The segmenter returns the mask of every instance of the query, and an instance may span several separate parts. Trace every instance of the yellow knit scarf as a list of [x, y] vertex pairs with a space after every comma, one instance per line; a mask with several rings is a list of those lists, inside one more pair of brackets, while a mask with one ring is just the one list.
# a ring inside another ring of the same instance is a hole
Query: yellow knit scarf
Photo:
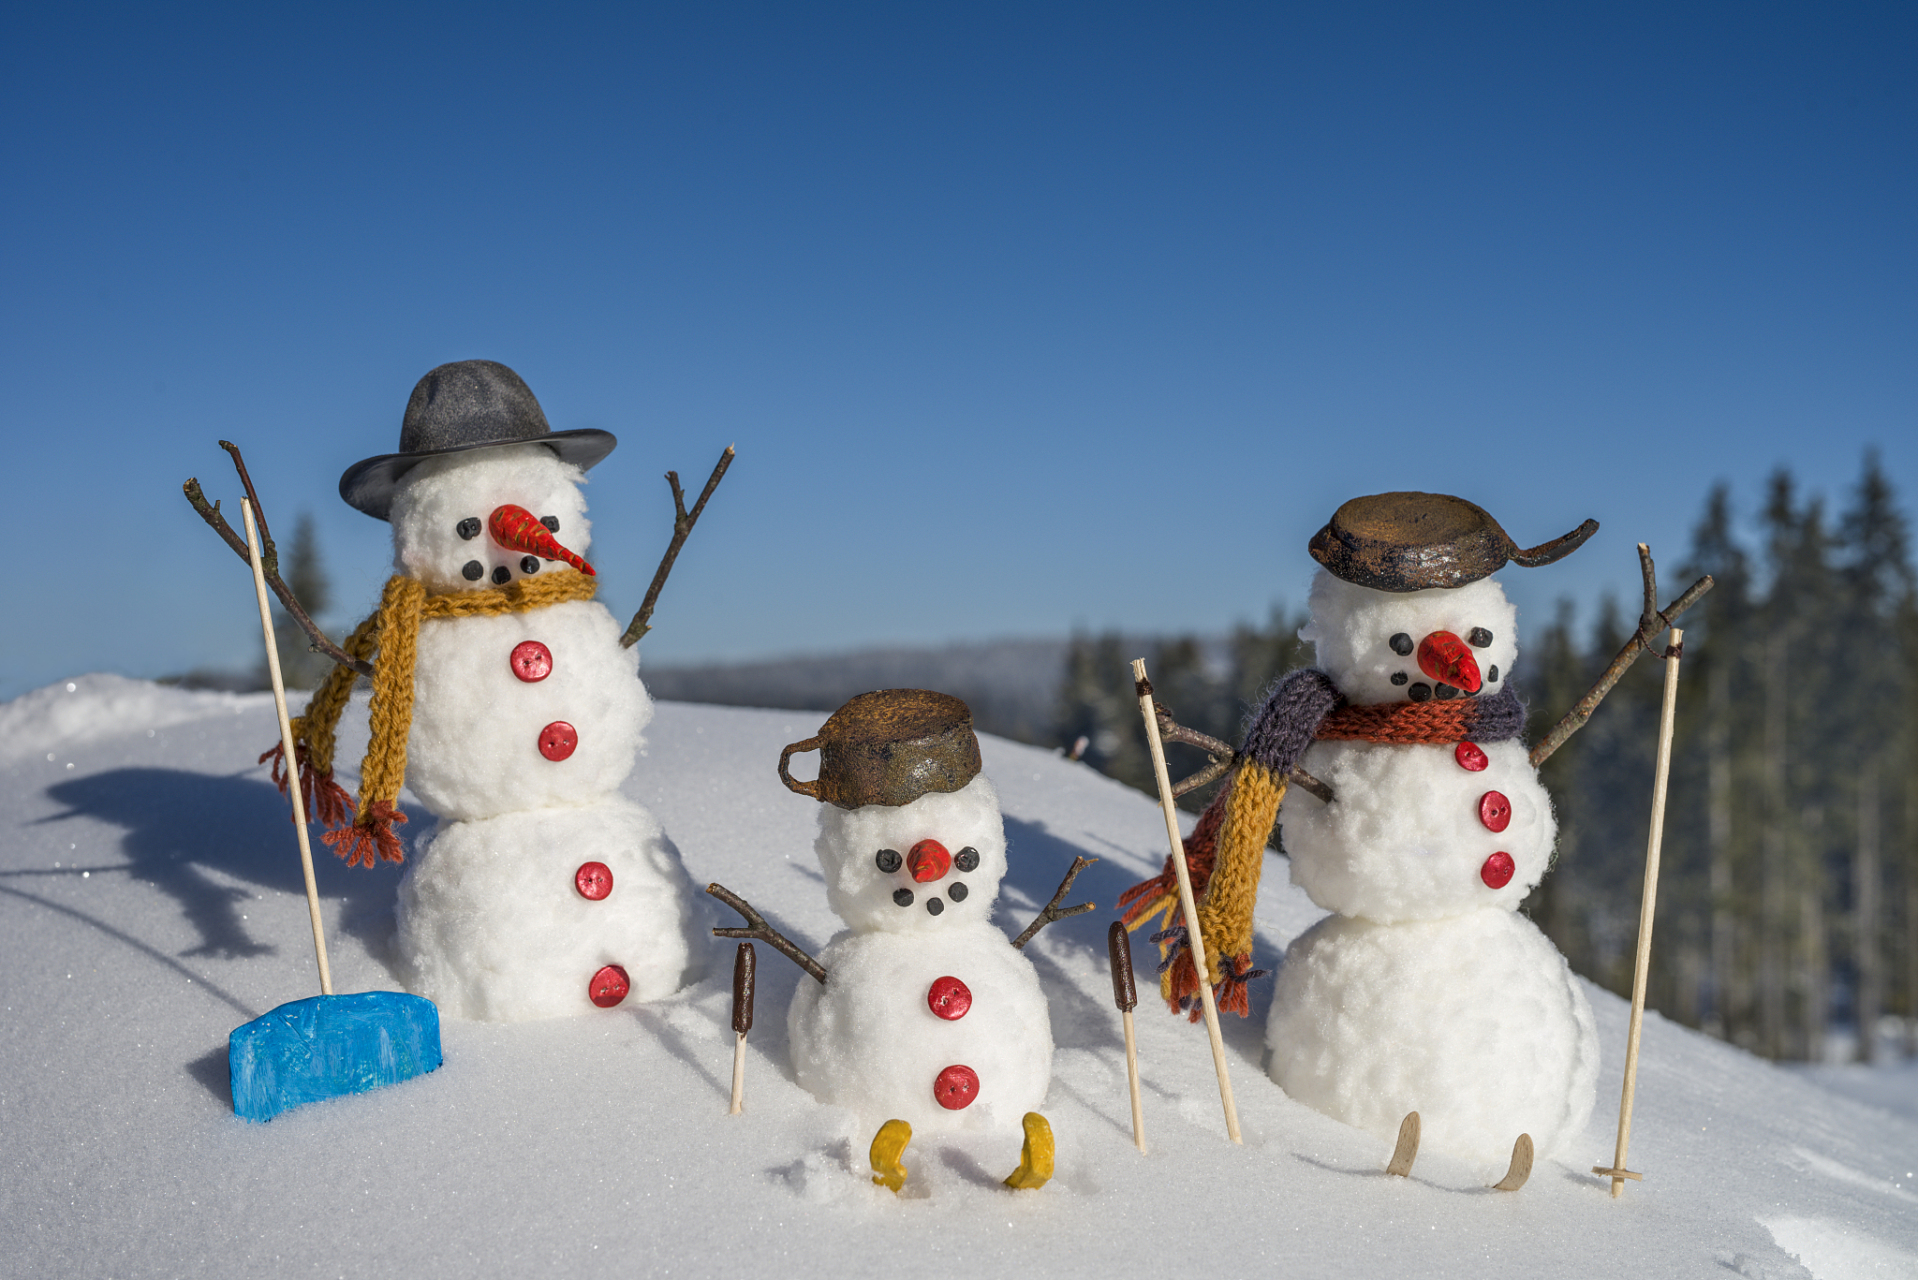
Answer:
[[[397, 804], [404, 777], [414, 695], [414, 670], [420, 624], [428, 620], [511, 614], [594, 597], [597, 579], [569, 570], [520, 579], [500, 588], [429, 595], [420, 580], [398, 574], [387, 581], [378, 610], [361, 622], [342, 647], [352, 657], [373, 663], [369, 748], [363, 760], [357, 806], [333, 779], [337, 725], [359, 675], [352, 667], [336, 665], [292, 726], [309, 821], [316, 813], [328, 830], [321, 838], [351, 865], [374, 866], [375, 856], [394, 862], [403, 861], [403, 849], [393, 827], [407, 820]], [[283, 750], [277, 745], [260, 758], [272, 762], [274, 779], [284, 793], [287, 788]], [[350, 827], [343, 824], [351, 810], [357, 811]]]

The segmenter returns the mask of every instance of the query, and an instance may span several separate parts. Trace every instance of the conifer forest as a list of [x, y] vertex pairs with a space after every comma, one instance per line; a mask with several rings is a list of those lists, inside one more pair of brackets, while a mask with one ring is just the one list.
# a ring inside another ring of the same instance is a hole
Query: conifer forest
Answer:
[[[1836, 511], [1780, 469], [1758, 495], [1737, 495], [1721, 484], [1706, 496], [1687, 553], [1661, 555], [1662, 604], [1703, 573], [1717, 586], [1681, 620], [1685, 641], [1648, 1004], [1666, 1016], [1775, 1059], [1871, 1058], [1887, 1049], [1918, 1055], [1918, 595], [1906, 516], [1872, 454]], [[1659, 661], [1636, 663], [1591, 719], [1541, 770], [1561, 824], [1554, 869], [1524, 907], [1581, 973], [1629, 997], [1643, 873], [1663, 672]], [[1276, 609], [1264, 627], [1242, 626], [1224, 641], [1179, 636], [1146, 647], [1156, 693], [1180, 723], [1237, 745], [1242, 719], [1272, 679], [1311, 662], [1311, 648], [1295, 637], [1305, 615]], [[1114, 635], [1076, 637], [1066, 653], [1056, 740], [1111, 776], [1153, 791], [1144, 730], [1126, 668], [1139, 642]], [[1551, 621], [1525, 620], [1516, 679], [1531, 711], [1527, 739], [1536, 742], [1593, 683], [1636, 625], [1638, 604], [1607, 599], [1587, 618], [1563, 600]], [[1169, 762], [1175, 779], [1206, 764], [1201, 752], [1173, 745]], [[1184, 797], [1185, 807], [1203, 808], [1211, 787]]]

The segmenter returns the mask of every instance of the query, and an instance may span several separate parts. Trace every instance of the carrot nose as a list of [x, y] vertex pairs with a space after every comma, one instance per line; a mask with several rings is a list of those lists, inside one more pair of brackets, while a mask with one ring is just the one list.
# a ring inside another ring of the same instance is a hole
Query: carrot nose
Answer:
[[946, 876], [951, 866], [951, 856], [942, 844], [932, 839], [924, 839], [913, 845], [908, 854], [907, 865], [915, 882], [924, 883], [934, 882]]
[[1475, 658], [1464, 641], [1449, 631], [1436, 631], [1424, 638], [1417, 649], [1417, 660], [1421, 671], [1434, 680], [1457, 687], [1467, 693], [1478, 693], [1482, 683], [1481, 675]]
[[545, 559], [564, 561], [588, 576], [596, 576], [592, 567], [578, 555], [561, 545], [549, 530], [528, 510], [515, 504], [505, 504], [495, 509], [489, 518], [488, 527], [492, 538], [499, 545], [509, 550], [531, 553]]

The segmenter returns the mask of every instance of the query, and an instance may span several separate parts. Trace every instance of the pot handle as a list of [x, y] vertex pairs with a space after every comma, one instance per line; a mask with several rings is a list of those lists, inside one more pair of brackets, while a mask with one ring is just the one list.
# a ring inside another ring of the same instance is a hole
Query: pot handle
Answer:
[[819, 749], [824, 740], [823, 736], [816, 736], [809, 739], [788, 745], [782, 750], [778, 767], [779, 776], [784, 784], [792, 791], [821, 801], [820, 781], [807, 781], [794, 779], [789, 772], [788, 761], [793, 754]]

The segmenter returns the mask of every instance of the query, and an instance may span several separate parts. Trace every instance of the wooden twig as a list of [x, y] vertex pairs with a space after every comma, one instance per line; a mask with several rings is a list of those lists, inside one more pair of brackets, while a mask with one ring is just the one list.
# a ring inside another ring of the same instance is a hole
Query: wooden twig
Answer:
[[[373, 675], [372, 664], [346, 654], [321, 631], [281, 577], [278, 568], [277, 549], [271, 537], [254, 486], [237, 445], [224, 440], [217, 442], [231, 456], [258, 522], [261, 570], [264, 582], [271, 587], [287, 612], [310, 638], [313, 650], [368, 677]], [[221, 513], [219, 503], [207, 501], [197, 477], [191, 478], [182, 486], [186, 498], [207, 524], [246, 562], [252, 560], [247, 544], [232, 528]]]
[[1421, 1141], [1422, 1123], [1418, 1111], [1411, 1111], [1403, 1118], [1397, 1137], [1394, 1150], [1386, 1171], [1391, 1176], [1408, 1177], [1415, 1161]]
[[[1175, 798], [1215, 781], [1229, 771], [1236, 762], [1237, 752], [1222, 740], [1178, 724], [1163, 706], [1155, 706], [1161, 739], [1195, 747], [1206, 752], [1211, 758], [1206, 767], [1173, 785], [1172, 792]], [[1335, 800], [1335, 793], [1331, 787], [1296, 765], [1288, 774], [1288, 781], [1329, 804]]]
[[621, 647], [633, 647], [650, 629], [650, 620], [659, 596], [681, 549], [707, 503], [734, 459], [734, 446], [730, 445], [724, 450], [690, 513], [685, 506], [683, 492], [676, 471], [665, 473], [673, 495], [675, 510], [674, 533], [640, 608], [619, 640]]
[[730, 1114], [741, 1114], [743, 1110], [745, 1048], [747, 1036], [753, 1022], [754, 987], [756, 956], [752, 942], [740, 942], [737, 948], [733, 979], [732, 1025], [736, 1036], [734, 1050]]
[[1049, 902], [1040, 913], [1012, 943], [1015, 949], [1021, 949], [1045, 926], [1056, 921], [1094, 910], [1094, 903], [1088, 902], [1062, 909], [1058, 905], [1067, 893], [1076, 877], [1084, 868], [1093, 864], [1097, 859], [1077, 856]]
[[322, 995], [333, 995], [330, 971], [307, 828], [297, 759], [269, 602], [260, 544], [263, 527], [256, 532], [253, 505], [250, 499], [242, 499], [243, 524], [264, 636], [264, 642], [287, 767], [286, 775], [303, 874], [318, 967]]
[[735, 910], [748, 921], [749, 928], [714, 928], [714, 936], [741, 939], [754, 939], [765, 942], [790, 959], [822, 985], [827, 981], [827, 971], [819, 962], [770, 926], [761, 914], [747, 902], [718, 883], [707, 885], [707, 892]]
[[1642, 653], [1652, 652], [1651, 642], [1714, 586], [1711, 575], [1702, 576], [1665, 610], [1658, 610], [1656, 572], [1648, 546], [1641, 543], [1638, 547], [1644, 591], [1644, 602], [1638, 627], [1613, 659], [1595, 684], [1530, 752], [1530, 763], [1536, 769], [1587, 722], [1599, 704]]
[[1233, 1143], [1242, 1143], [1225, 1053], [1199, 919], [1159, 731], [1152, 692], [1143, 658], [1132, 661], [1136, 690], [1146, 730], [1183, 911], [1187, 926], [1186, 935], [1196, 967], [1199, 991], [1229, 1138]]
[[1627, 1177], [1637, 1177], [1626, 1170], [1641, 1031], [1650, 956], [1675, 717], [1676, 693], [1683, 638], [1683, 630], [1672, 628], [1672, 645], [1665, 655], [1666, 666], [1636, 958], [1615, 1157], [1612, 1167], [1594, 1166], [1594, 1172], [1611, 1177], [1611, 1196], [1618, 1199]]
[[1135, 1145], [1142, 1154], [1146, 1153], [1133, 1012], [1137, 1003], [1136, 987], [1128, 931], [1122, 921], [1113, 921], [1108, 930], [1108, 945], [1115, 1002], [1122, 1015], [1132, 1122]]

